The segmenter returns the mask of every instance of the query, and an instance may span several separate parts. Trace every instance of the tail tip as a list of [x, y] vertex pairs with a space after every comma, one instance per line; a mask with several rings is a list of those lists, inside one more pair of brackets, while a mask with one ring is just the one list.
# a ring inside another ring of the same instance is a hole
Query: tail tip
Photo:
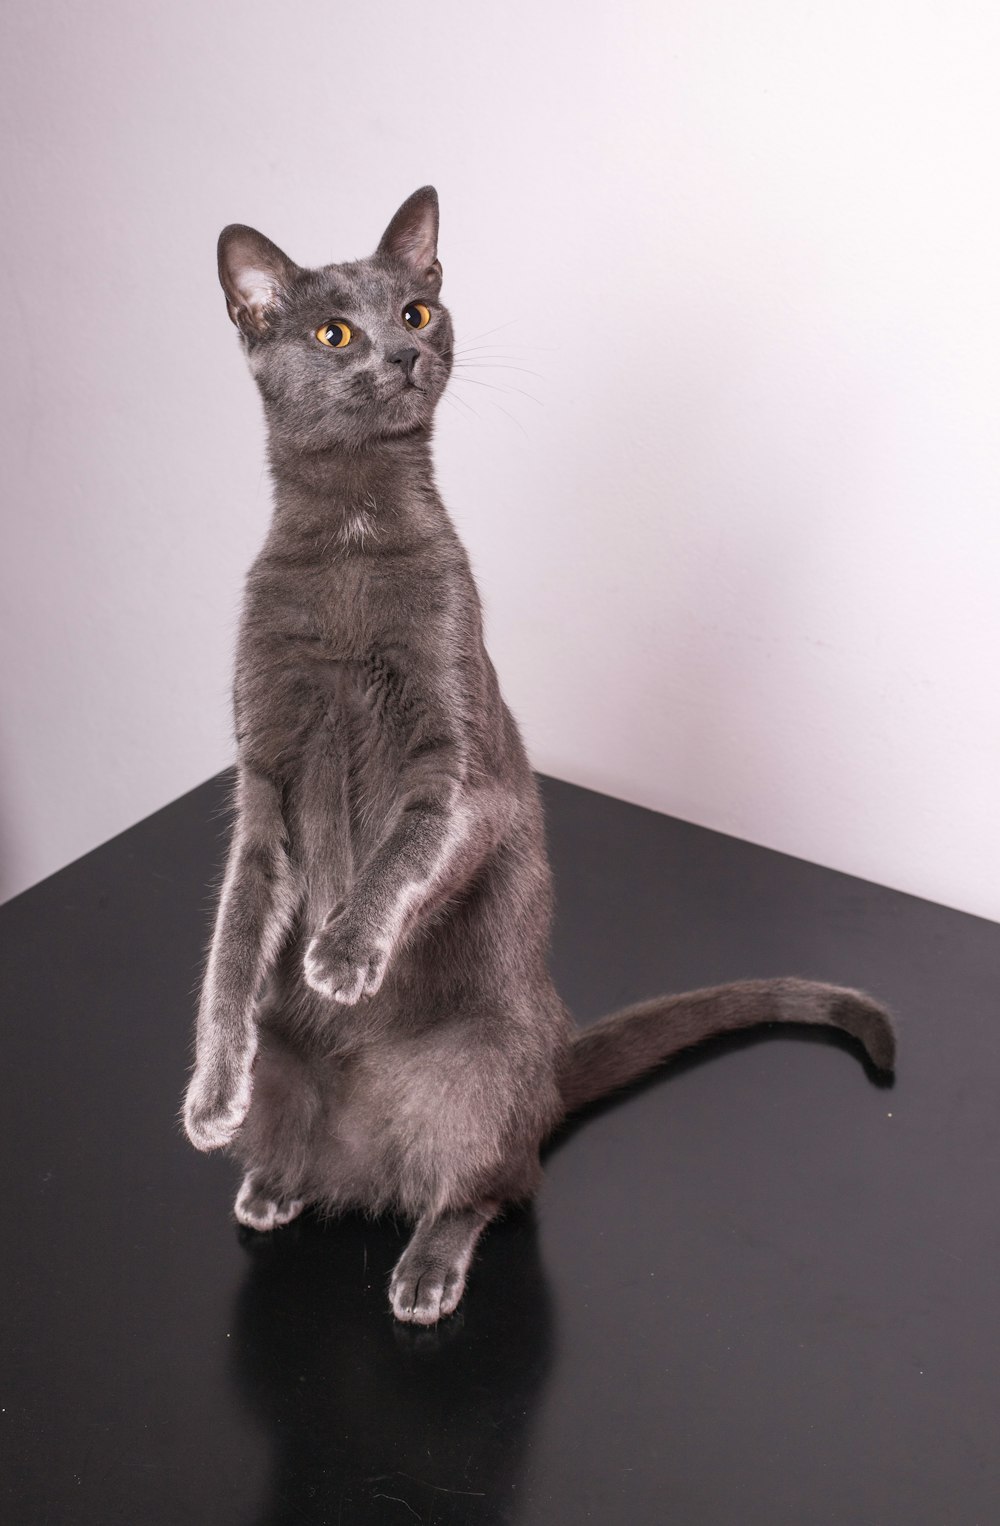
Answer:
[[883, 1076], [890, 1077], [895, 1069], [897, 1048], [896, 1035], [892, 1020], [887, 1010], [863, 992], [845, 991], [835, 1004], [834, 1020], [862, 1043], [874, 1068]]

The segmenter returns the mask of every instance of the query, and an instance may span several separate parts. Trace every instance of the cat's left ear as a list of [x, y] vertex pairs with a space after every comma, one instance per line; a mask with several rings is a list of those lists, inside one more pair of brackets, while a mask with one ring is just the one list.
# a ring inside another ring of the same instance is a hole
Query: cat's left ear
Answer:
[[403, 262], [419, 277], [433, 276], [440, 280], [443, 271], [437, 257], [437, 244], [439, 225], [439, 210], [437, 192], [433, 186], [424, 186], [412, 194], [402, 205], [391, 220], [379, 244], [377, 253]]

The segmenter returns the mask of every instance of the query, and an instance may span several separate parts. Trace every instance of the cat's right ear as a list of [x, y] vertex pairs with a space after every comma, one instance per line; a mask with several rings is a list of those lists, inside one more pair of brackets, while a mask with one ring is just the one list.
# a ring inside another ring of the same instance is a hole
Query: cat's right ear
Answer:
[[248, 226], [233, 224], [223, 229], [218, 242], [218, 262], [219, 278], [225, 293], [230, 317], [243, 334], [249, 337], [258, 337], [267, 331], [269, 318], [298, 273], [298, 267], [273, 243], [262, 234]]

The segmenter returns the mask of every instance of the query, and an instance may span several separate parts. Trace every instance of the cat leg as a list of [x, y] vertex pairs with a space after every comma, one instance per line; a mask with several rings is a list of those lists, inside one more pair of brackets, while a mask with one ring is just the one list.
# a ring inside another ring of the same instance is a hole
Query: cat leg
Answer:
[[281, 947], [297, 907], [299, 894], [285, 849], [285, 830], [278, 793], [269, 780], [242, 766], [237, 783], [238, 816], [225, 877], [199, 1007], [196, 1035], [196, 1064], [185, 1098], [184, 1127], [193, 1146], [206, 1151], [224, 1147], [239, 1129], [251, 1103], [253, 1063], [257, 1045], [254, 1007], [257, 994]]
[[397, 1320], [430, 1326], [456, 1310], [464, 1291], [467, 1271], [478, 1239], [499, 1208], [499, 1203], [484, 1201], [472, 1208], [446, 1211], [438, 1215], [425, 1215], [418, 1223], [409, 1244], [393, 1271], [389, 1291], [390, 1303]]
[[[252, 1101], [232, 1150], [246, 1172], [234, 1204], [235, 1217], [242, 1225], [264, 1232], [292, 1221], [313, 1197], [308, 1185], [312, 1180], [316, 1126], [323, 1112], [318, 1088], [305, 1060], [285, 1041], [263, 1026], [255, 1062]], [[270, 1008], [262, 1002], [260, 1015], [266, 1021]]]
[[307, 945], [303, 965], [306, 984], [328, 999], [348, 1006], [379, 991], [396, 948], [430, 906], [436, 906], [470, 880], [499, 838], [510, 798], [499, 791], [480, 790], [471, 796], [464, 786], [464, 765], [459, 748], [442, 722], [443, 737], [413, 743], [391, 819], [395, 824], [359, 871], [348, 898], [330, 911]]
[[234, 1208], [235, 1217], [242, 1225], [260, 1232], [265, 1232], [286, 1224], [299, 1215], [305, 1206], [305, 1199], [283, 1194], [280, 1190], [270, 1187], [259, 1172], [252, 1170], [245, 1175], [235, 1201]]

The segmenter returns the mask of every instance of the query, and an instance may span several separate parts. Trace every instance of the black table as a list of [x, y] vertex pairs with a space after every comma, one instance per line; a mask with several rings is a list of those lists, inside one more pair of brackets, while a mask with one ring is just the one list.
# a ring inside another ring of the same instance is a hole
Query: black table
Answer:
[[176, 1122], [189, 1054], [191, 1013], [225, 839], [225, 778], [208, 783], [1, 908], [5, 1218], [0, 1399], [6, 1521], [13, 1526], [260, 1526], [264, 1523], [482, 1523], [726, 1526], [990, 1526], [1000, 1520], [998, 1310], [1000, 1119], [1000, 927], [563, 784], [544, 784], [559, 896], [556, 979], [581, 1022], [643, 995], [750, 975], [797, 973], [871, 988], [897, 1012], [902, 1053], [895, 1087], [876, 1086], [849, 1040], [794, 1028], [712, 1044], [588, 1117], [552, 1149], [538, 1205], [489, 1229], [460, 1313], [433, 1332], [394, 1325], [384, 1291], [405, 1230], [391, 1221], [303, 1219], [271, 1236], [246, 1235], [230, 1220], [235, 1168], [190, 1150]]

